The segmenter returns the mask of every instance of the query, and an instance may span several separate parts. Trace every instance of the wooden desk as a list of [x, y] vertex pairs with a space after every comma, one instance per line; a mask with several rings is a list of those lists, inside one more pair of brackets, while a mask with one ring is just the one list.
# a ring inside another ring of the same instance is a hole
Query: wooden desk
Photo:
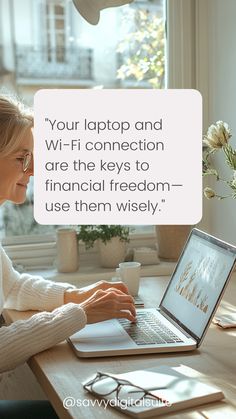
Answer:
[[[236, 329], [223, 330], [212, 324], [200, 349], [193, 352], [174, 354], [144, 355], [90, 359], [80, 359], [76, 357], [66, 342], [60, 344], [31, 358], [28, 363], [49, 399], [53, 405], [60, 419], [83, 418], [89, 419], [126, 417], [123, 414], [110, 407], [105, 408], [89, 404], [93, 398], [83, 391], [81, 381], [86, 379], [98, 370], [109, 372], [118, 373], [139, 369], [151, 368], [161, 365], [177, 366], [181, 364], [193, 369], [192, 375], [201, 377], [204, 381], [214, 384], [222, 389], [226, 397], [226, 401], [204, 405], [195, 410], [189, 409], [183, 413], [169, 414], [165, 417], [184, 419], [221, 418], [236, 418]], [[146, 278], [141, 281], [141, 294], [147, 306], [152, 307], [158, 304], [168, 282], [167, 276], [157, 278]], [[233, 275], [219, 310], [223, 312], [228, 311], [235, 312], [236, 290], [236, 274]], [[14, 311], [6, 311], [5, 316], [9, 322], [21, 318], [28, 318], [29, 312], [21, 313]], [[66, 410], [63, 406], [63, 400], [69, 396], [78, 401], [79, 407], [75, 406]]]

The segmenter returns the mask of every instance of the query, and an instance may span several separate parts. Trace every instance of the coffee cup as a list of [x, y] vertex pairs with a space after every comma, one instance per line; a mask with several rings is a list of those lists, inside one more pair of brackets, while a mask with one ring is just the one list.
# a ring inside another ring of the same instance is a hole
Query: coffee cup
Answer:
[[119, 268], [116, 269], [116, 275], [118, 279], [119, 279], [127, 285], [129, 292], [132, 296], [134, 296], [138, 295], [140, 279], [140, 272], [141, 264], [138, 262], [123, 262], [119, 264]]

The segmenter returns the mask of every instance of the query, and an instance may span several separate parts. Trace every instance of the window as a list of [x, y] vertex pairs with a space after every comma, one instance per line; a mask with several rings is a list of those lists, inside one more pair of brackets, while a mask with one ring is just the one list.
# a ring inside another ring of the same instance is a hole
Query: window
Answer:
[[[101, 14], [101, 19], [98, 26], [94, 27], [85, 22], [75, 9], [71, 0], [42, 0], [14, 2], [6, 0], [9, 7], [4, 9], [0, 16], [0, 23], [5, 41], [0, 46], [3, 50], [4, 61], [3, 66], [9, 69], [8, 74], [4, 76], [4, 83], [8, 86], [8, 90], [15, 92], [26, 100], [32, 105], [34, 93], [40, 88], [54, 87], [89, 88], [98, 86], [114, 88], [165, 87], [165, 2], [161, 0], [137, 0], [133, 3], [119, 8], [104, 9]], [[0, 226], [2, 235], [42, 234], [49, 233], [55, 228], [37, 225], [33, 218], [33, 182], [28, 192], [28, 198], [23, 205], [15, 206], [7, 202], [0, 211]], [[137, 232], [143, 232], [143, 226], [137, 226]]]
[[45, 42], [47, 50], [47, 56], [48, 62], [61, 63], [65, 62], [66, 56], [65, 57], [66, 49], [66, 21], [65, 4], [61, 4], [61, 2], [55, 1], [51, 2], [46, 2], [45, 5], [46, 10], [44, 16], [45, 20], [45, 24], [44, 26], [46, 30], [44, 34], [46, 42]]
[[133, 3], [133, 7], [128, 10], [123, 16], [122, 20], [123, 28], [123, 34], [117, 48], [118, 52], [119, 66], [117, 74], [118, 79], [122, 80], [122, 87], [134, 86], [148, 88], [165, 88], [165, 23], [163, 13], [163, 3], [137, 1]]

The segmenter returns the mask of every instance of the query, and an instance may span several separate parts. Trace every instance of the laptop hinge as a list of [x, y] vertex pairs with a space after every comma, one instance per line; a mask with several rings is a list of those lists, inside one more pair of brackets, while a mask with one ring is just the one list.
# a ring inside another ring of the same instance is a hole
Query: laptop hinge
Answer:
[[162, 310], [160, 309], [162, 308], [157, 308], [157, 309], [160, 313], [162, 315], [169, 321], [182, 333], [188, 338], [194, 339], [196, 341], [195, 337], [192, 336], [185, 330], [166, 313]]

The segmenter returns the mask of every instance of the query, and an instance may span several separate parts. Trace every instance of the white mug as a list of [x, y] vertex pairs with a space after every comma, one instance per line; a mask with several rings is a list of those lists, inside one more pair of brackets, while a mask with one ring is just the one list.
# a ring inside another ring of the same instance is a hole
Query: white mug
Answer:
[[116, 273], [117, 277], [118, 278], [127, 285], [129, 292], [132, 296], [134, 296], [138, 295], [140, 279], [140, 272], [141, 264], [138, 262], [123, 262], [119, 264], [119, 268], [116, 269]]

